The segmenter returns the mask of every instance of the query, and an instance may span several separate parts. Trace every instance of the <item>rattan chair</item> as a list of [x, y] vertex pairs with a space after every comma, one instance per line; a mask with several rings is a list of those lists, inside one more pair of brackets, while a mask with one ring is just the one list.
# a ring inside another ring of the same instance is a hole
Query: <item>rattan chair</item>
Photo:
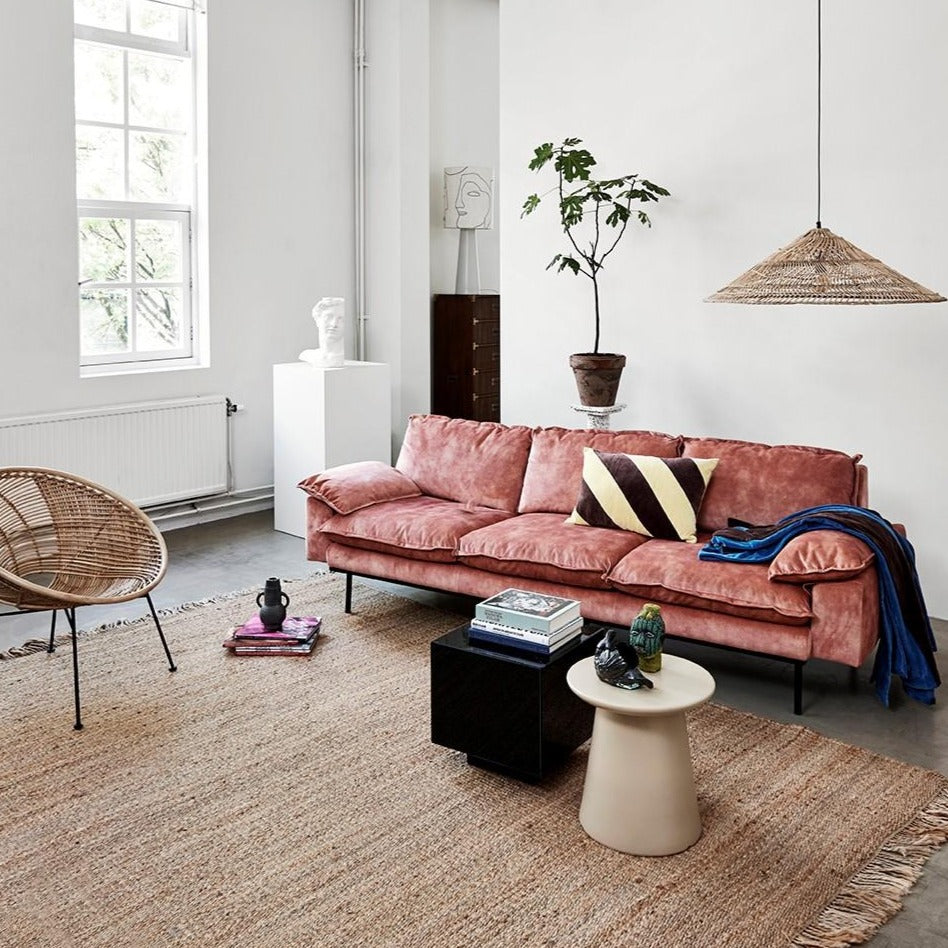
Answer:
[[134, 504], [106, 488], [75, 475], [44, 468], [0, 467], [0, 603], [14, 607], [14, 613], [52, 610], [52, 617], [48, 652], [55, 649], [56, 610], [64, 611], [71, 629], [76, 729], [82, 729], [80, 708], [76, 608], [83, 605], [119, 603], [145, 596], [172, 672], [176, 669], [149, 592], [163, 579], [167, 565], [167, 548], [161, 535], [149, 518]]

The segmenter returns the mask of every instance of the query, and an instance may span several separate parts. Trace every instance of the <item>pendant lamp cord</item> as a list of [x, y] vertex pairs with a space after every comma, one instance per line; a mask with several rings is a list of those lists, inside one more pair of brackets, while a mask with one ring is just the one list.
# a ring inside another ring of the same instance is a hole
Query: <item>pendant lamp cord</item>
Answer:
[[821, 0], [817, 0], [817, 215], [816, 228], [821, 229], [821, 150], [821, 64]]

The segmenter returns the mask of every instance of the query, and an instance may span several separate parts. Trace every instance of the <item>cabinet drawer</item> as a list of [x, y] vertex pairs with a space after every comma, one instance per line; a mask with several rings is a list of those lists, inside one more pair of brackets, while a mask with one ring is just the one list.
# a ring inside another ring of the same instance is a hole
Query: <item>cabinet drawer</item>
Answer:
[[500, 421], [500, 399], [499, 394], [480, 394], [476, 393], [473, 395], [472, 408], [473, 406], [472, 416], [473, 420], [484, 421]]
[[475, 371], [495, 372], [499, 372], [500, 368], [500, 347], [495, 345], [493, 346], [477, 346], [473, 351], [472, 365]]
[[485, 371], [475, 368], [473, 371], [473, 391], [479, 395], [490, 394], [499, 394], [500, 390], [500, 375], [498, 371]]
[[485, 345], [492, 345], [497, 346], [500, 342], [500, 324], [498, 319], [484, 319], [477, 317], [471, 319], [472, 335], [472, 340], [475, 348]]
[[499, 320], [500, 316], [500, 300], [499, 296], [482, 296], [476, 303], [474, 315], [481, 318], [490, 318]]

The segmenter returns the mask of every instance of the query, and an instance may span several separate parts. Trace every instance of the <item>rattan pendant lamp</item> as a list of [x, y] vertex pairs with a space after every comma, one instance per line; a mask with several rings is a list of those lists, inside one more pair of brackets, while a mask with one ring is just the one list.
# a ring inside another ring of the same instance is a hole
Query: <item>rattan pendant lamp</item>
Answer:
[[707, 298], [707, 302], [724, 302], [750, 304], [876, 304], [944, 302], [945, 297], [909, 279], [823, 226], [820, 219], [821, 213], [821, 0], [817, 0], [817, 219], [815, 227], [771, 255]]

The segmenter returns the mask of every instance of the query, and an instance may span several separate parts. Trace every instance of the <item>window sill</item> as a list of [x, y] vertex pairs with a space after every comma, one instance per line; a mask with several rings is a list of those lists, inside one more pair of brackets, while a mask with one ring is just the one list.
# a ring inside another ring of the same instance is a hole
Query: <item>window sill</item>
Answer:
[[196, 360], [184, 360], [173, 363], [169, 362], [115, 363], [85, 366], [80, 366], [80, 379], [104, 377], [160, 373], [207, 368], [207, 364]]

